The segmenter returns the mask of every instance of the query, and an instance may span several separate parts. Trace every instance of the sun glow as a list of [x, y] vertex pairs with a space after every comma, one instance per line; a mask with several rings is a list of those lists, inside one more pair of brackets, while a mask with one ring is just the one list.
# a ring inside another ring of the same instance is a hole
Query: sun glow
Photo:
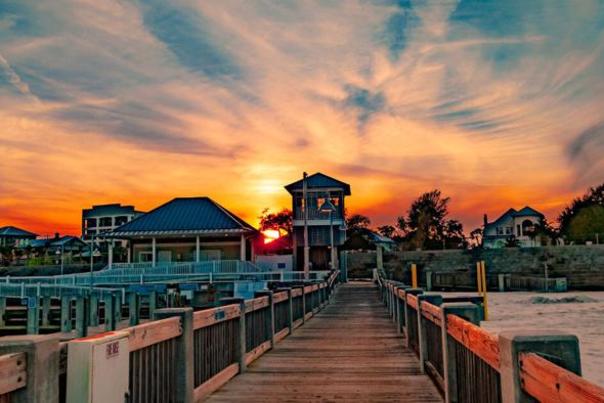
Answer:
[[265, 230], [261, 233], [264, 235], [264, 243], [267, 244], [272, 242], [276, 240], [281, 236], [279, 231], [278, 230], [268, 229], [269, 230]]

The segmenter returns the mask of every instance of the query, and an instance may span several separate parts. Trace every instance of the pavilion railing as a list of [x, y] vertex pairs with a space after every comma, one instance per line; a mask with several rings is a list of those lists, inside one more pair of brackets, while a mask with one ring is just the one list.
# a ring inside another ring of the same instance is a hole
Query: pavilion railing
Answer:
[[479, 326], [483, 316], [481, 300], [475, 297], [461, 298], [445, 298], [436, 294], [424, 294], [422, 290], [408, 287], [401, 283], [385, 279], [384, 273], [377, 273], [379, 296], [405, 340], [405, 344], [419, 356], [420, 370], [432, 378], [447, 402], [474, 402], [478, 403], [530, 401], [534, 399], [544, 402], [604, 402], [604, 389], [581, 378], [578, 342], [577, 337], [561, 333], [533, 332], [503, 332], [495, 336]]

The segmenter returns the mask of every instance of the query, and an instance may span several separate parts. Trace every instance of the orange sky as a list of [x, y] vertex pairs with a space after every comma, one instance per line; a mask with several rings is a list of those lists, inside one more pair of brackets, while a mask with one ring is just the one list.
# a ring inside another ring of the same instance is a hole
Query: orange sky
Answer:
[[467, 233], [481, 223], [483, 212], [493, 219], [510, 207], [530, 205], [553, 219], [572, 198], [604, 180], [604, 26], [604, 4], [595, 0], [545, 7], [517, 2], [494, 2], [483, 10], [467, 0], [444, 2], [347, 1], [341, 4], [318, 2], [246, 2], [150, 1], [143, 3], [112, 1], [79, 1], [77, 6], [23, 1], [0, 11], [0, 225], [14, 225], [43, 234], [80, 232], [81, 210], [95, 204], [122, 202], [146, 211], [177, 196], [209, 196], [254, 224], [263, 208], [277, 209], [291, 205], [283, 186], [301, 177], [302, 171], [320, 171], [352, 184], [348, 212], [368, 214], [376, 225], [395, 222], [417, 195], [437, 187], [452, 198], [451, 213], [465, 224]]

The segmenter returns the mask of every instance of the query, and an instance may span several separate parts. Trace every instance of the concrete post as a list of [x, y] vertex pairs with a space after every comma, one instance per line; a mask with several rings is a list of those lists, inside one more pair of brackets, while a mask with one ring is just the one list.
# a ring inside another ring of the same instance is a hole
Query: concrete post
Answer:
[[288, 288], [287, 290], [288, 294], [288, 319], [289, 335], [293, 334], [294, 329], [293, 304], [292, 288]]
[[505, 290], [505, 274], [498, 274], [498, 291], [500, 292], [504, 292]]
[[[409, 348], [410, 346], [408, 335], [408, 328], [407, 324], [408, 324], [410, 320], [410, 316], [409, 309], [406, 298], [403, 305], [404, 307], [404, 321], [405, 325], [404, 338], [404, 344], [406, 348]], [[408, 294], [415, 295], [420, 295], [423, 293], [423, 289], [419, 288], [406, 288], [405, 291], [405, 298]]]
[[111, 269], [112, 269], [113, 265], [113, 240], [112, 240], [108, 242], [108, 268]]
[[447, 315], [451, 314], [459, 316], [477, 325], [479, 324], [481, 316], [480, 308], [476, 305], [471, 303], [446, 303], [441, 305], [441, 309], [442, 315], [441, 320], [442, 326], [441, 330], [442, 338], [443, 363], [445, 398], [445, 403], [459, 402], [458, 397], [457, 374], [456, 370], [455, 341], [448, 335], [447, 328]]
[[27, 334], [39, 334], [39, 310], [40, 312], [39, 303], [39, 297], [28, 297], [27, 300]]
[[77, 337], [83, 337], [87, 336], [88, 325], [87, 320], [87, 314], [86, 310], [87, 306], [87, 302], [86, 298], [82, 296], [78, 296], [76, 299], [76, 312], [75, 325], [76, 329]]
[[72, 332], [71, 309], [71, 300], [72, 300], [70, 296], [61, 296], [61, 327], [60, 331], [63, 333]]
[[153, 316], [154, 311], [157, 309], [157, 291], [151, 291], [148, 298], [149, 298], [149, 317], [152, 318]]
[[89, 304], [89, 318], [90, 326], [98, 326], [99, 324], [99, 317], [98, 313], [99, 303], [99, 299], [98, 295], [92, 294], [90, 295]]
[[189, 307], [185, 308], [168, 308], [156, 310], [153, 316], [153, 320], [158, 320], [176, 316], [181, 319], [182, 332], [181, 336], [176, 339], [176, 359], [173, 361], [176, 367], [174, 371], [178, 374], [175, 388], [176, 390], [177, 402], [182, 403], [190, 403], [194, 402], [194, 361], [192, 358], [194, 354], [194, 350], [193, 335], [194, 331], [193, 326], [193, 309]]
[[122, 299], [121, 295], [118, 294], [113, 296], [114, 306], [113, 310], [114, 316], [114, 323], [116, 327], [117, 327], [121, 320], [122, 308]]
[[140, 296], [136, 292], [132, 292], [128, 295], [129, 317], [129, 325], [134, 326], [138, 325], [140, 321]]
[[196, 236], [196, 255], [195, 253], [196, 258], [196, 262], [200, 262], [200, 237], [198, 236]]
[[26, 353], [26, 370], [27, 382], [26, 386], [11, 393], [10, 397], [10, 401], [14, 403], [59, 403], [59, 337], [56, 335], [18, 336], [9, 336], [3, 337], [0, 346], [0, 355], [15, 353]]
[[156, 265], [156, 239], [154, 236], [152, 239], [152, 267], [155, 267]]
[[522, 390], [520, 375], [520, 368], [522, 364], [519, 360], [519, 354], [525, 352], [537, 353], [558, 365], [576, 374], [581, 376], [581, 369], [579, 343], [576, 336], [557, 332], [539, 331], [510, 331], [499, 333], [501, 387], [502, 399], [503, 403], [533, 402], [534, 400]]
[[302, 291], [301, 299], [302, 303], [302, 308], [303, 313], [302, 318], [302, 323], [305, 323], [306, 321], [306, 309], [307, 311], [306, 304], [306, 298], [305, 287], [303, 286], [301, 287]]
[[378, 270], [379, 271], [383, 270], [383, 251], [382, 247], [378, 245], [376, 248], [376, 266]]
[[266, 320], [265, 325], [266, 332], [270, 335], [271, 348], [275, 347], [275, 307], [273, 299], [273, 291], [268, 290], [255, 291], [255, 297], [260, 297], [267, 296], [269, 299], [269, 304], [268, 308], [269, 314]]
[[418, 295], [418, 337], [419, 353], [420, 369], [421, 373], [425, 373], [425, 364], [429, 346], [428, 347], [427, 340], [427, 332], [426, 323], [427, 319], [421, 314], [421, 303], [425, 301], [431, 304], [438, 306], [442, 305], [443, 299], [441, 295], [427, 295]]
[[241, 236], [240, 243], [240, 259], [241, 261], [245, 261], [246, 259], [246, 242], [245, 235], [242, 234]]
[[432, 291], [432, 272], [430, 271], [426, 271], [426, 291]]
[[237, 340], [236, 354], [235, 355], [240, 367], [240, 374], [246, 371], [247, 364], [246, 363], [246, 335], [245, 304], [245, 300], [242, 298], [224, 298], [220, 300], [221, 305], [225, 305], [240, 304], [241, 314], [239, 318], [239, 336]]

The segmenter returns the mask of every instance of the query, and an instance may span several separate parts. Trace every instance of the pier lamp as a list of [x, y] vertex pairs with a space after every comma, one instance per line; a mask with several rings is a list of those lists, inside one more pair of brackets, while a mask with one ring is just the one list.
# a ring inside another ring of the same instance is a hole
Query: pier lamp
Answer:
[[330, 264], [332, 269], [335, 269], [335, 250], [334, 245], [333, 222], [333, 213], [337, 211], [337, 208], [333, 205], [328, 194], [324, 202], [319, 209], [320, 212], [329, 214], [329, 219], [330, 241], [331, 252], [330, 259]]

